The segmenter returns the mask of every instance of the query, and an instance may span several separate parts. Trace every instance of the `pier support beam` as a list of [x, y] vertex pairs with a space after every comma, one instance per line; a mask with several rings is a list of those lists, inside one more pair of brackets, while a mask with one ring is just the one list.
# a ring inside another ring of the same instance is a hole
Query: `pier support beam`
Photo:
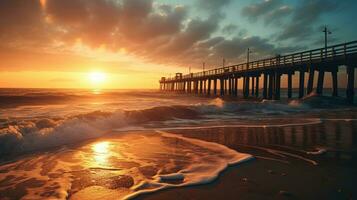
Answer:
[[307, 94], [310, 94], [313, 90], [314, 77], [315, 69], [314, 71], [313, 66], [310, 66], [309, 69], [309, 77], [307, 87]]
[[238, 96], [238, 84], [239, 78], [236, 77], [235, 79], [234, 86], [234, 95], [237, 96]]
[[224, 80], [222, 77], [220, 80], [220, 95], [223, 96], [224, 96]]
[[260, 75], [256, 77], [256, 83], [255, 87], [256, 85], [255, 94], [256, 98], [260, 97], [259, 96], [259, 83]]
[[270, 73], [269, 76], [269, 84], [268, 95], [268, 99], [269, 99], [271, 100], [273, 96], [273, 92], [274, 82], [273, 84], [274, 80], [274, 76], [273, 73]]
[[242, 91], [243, 97], [245, 97], [245, 93], [246, 85], [245, 87], [246, 83], [246, 77], [243, 76], [243, 78], [242, 83], [243, 83], [242, 87]]
[[268, 76], [265, 72], [263, 78], [263, 99], [267, 99], [267, 90]]
[[197, 79], [196, 84], [196, 93], [198, 96], [199, 92], [199, 81]]
[[188, 89], [187, 87], [187, 93], [191, 93], [192, 89], [191, 85], [192, 87], [191, 83], [193, 82], [189, 81], [188, 81], [187, 85]]
[[230, 77], [228, 77], [228, 94], [231, 95], [232, 95], [232, 78]]
[[203, 94], [203, 80], [198, 81], [200, 82], [200, 89], [199, 93], [202, 94]]
[[207, 80], [203, 80], [203, 94], [207, 94], [206, 81]]
[[281, 74], [278, 72], [276, 72], [275, 77], [275, 82], [274, 86], [275, 84], [275, 89], [274, 100], [280, 100], [280, 91], [281, 83], [280, 85], [281, 79]]
[[304, 70], [300, 70], [299, 77], [299, 98], [303, 98], [304, 94], [304, 88], [305, 76], [305, 72]]
[[288, 98], [291, 99], [292, 97], [292, 72], [289, 72], [288, 75]]
[[182, 82], [181, 83], [182, 88], [181, 86], [181, 92], [184, 93], [185, 91], [186, 86], [186, 82], [184, 81]]
[[251, 95], [254, 96], [255, 94], [255, 78], [253, 75], [252, 80], [252, 84]]
[[248, 98], [249, 94], [249, 85], [250, 79], [248, 75], [247, 77], [246, 75], [245, 80], [244, 87], [245, 85], [244, 94], [244, 98]]
[[234, 77], [231, 77], [231, 95], [234, 96], [234, 88], [235, 84], [234, 81], [235, 81]]
[[352, 104], [354, 103], [354, 82], [355, 76], [354, 74], [355, 70], [353, 66], [348, 66], [347, 69], [348, 80], [347, 81], [347, 89], [346, 93], [348, 102]]
[[323, 93], [323, 89], [324, 79], [325, 71], [323, 67], [320, 67], [318, 76], [318, 80], [316, 92], [318, 95], [322, 95]]
[[228, 94], [229, 93], [229, 89], [228, 78], [226, 78], [224, 82], [225, 92], [225, 94]]
[[338, 68], [336, 67], [337, 68], [331, 71], [332, 81], [332, 96], [337, 97], [338, 95], [338, 77], [337, 79]]
[[207, 95], [210, 96], [211, 92], [211, 79], [208, 79], [208, 84], [207, 88], [208, 86], [207, 91]]
[[214, 87], [213, 85], [214, 89], [213, 92], [214, 92], [214, 96], [218, 95], [217, 94], [217, 80], [218, 79], [214, 78], [214, 83], [213, 81]]

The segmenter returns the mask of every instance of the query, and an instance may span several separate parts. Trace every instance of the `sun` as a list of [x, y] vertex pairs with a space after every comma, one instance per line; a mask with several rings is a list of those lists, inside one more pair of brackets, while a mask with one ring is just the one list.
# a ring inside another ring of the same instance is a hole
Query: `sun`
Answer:
[[97, 85], [98, 85], [105, 82], [107, 78], [107, 75], [105, 73], [101, 72], [92, 72], [90, 73], [89, 73], [88, 77], [92, 84]]

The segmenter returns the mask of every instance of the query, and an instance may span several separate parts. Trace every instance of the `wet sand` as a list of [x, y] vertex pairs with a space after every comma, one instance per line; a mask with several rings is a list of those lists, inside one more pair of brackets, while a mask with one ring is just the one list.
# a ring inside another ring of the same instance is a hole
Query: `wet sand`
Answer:
[[[285, 126], [273, 126], [219, 127], [167, 130], [169, 135], [165, 136], [153, 131], [129, 132], [115, 132], [107, 136], [64, 148], [35, 154], [24, 158], [8, 166], [4, 165], [0, 167], [0, 199], [19, 199], [29, 194], [33, 197], [71, 199], [117, 199], [135, 193], [136, 189], [149, 191], [154, 188], [155, 192], [139, 195], [134, 199], [272, 199], [353, 199], [357, 198], [355, 183], [357, 179], [357, 121], [348, 119], [325, 119], [317, 123], [301, 122], [294, 124], [287, 122]], [[242, 153], [242, 156], [249, 154], [255, 158], [229, 167], [221, 173], [214, 181], [207, 184], [196, 175], [209, 174], [215, 174], [218, 167], [224, 169], [227, 162], [232, 158], [231, 150], [227, 151], [224, 146]], [[189, 173], [181, 178], [175, 173], [203, 163], [207, 164], [190, 175]], [[159, 175], [174, 173], [169, 180], [157, 181]], [[184, 186], [190, 178], [198, 178], [192, 180], [199, 180], [195, 186]], [[148, 181], [149, 185], [139, 186], [142, 180]], [[213, 144], [214, 148], [204, 148]]]
[[192, 187], [177, 188], [165, 190], [155, 193], [143, 195], [136, 199], [152, 200], [157, 199], [244, 199], [355, 199], [357, 196], [357, 192], [355, 189], [355, 185], [357, 178], [356, 170], [349, 167], [325, 166], [324, 165], [314, 166], [303, 163], [286, 164], [258, 158], [252, 161], [228, 168], [217, 180], [210, 184]]
[[324, 121], [319, 124], [312, 124], [308, 125], [266, 128], [227, 128], [200, 130], [178, 130], [173, 132], [186, 136], [223, 144], [240, 152], [253, 155], [256, 159], [227, 168], [216, 181], [209, 184], [192, 187], [173, 188], [155, 193], [142, 195], [136, 199], [152, 200], [157, 199], [261, 199], [357, 199], [356, 185], [357, 177], [357, 155], [356, 146], [357, 142], [356, 121], [345, 120]]

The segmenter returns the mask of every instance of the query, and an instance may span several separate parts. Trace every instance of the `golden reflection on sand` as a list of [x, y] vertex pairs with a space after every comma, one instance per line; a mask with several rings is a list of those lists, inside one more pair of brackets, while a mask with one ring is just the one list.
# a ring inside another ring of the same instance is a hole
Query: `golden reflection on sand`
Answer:
[[95, 153], [100, 154], [105, 154], [109, 152], [109, 144], [111, 144], [107, 141], [102, 142], [96, 143], [92, 145], [92, 149]]
[[106, 141], [101, 142], [95, 143], [94, 143], [91, 148], [92, 148], [94, 161], [96, 164], [104, 166], [108, 166], [109, 164], [108, 159], [113, 153], [110, 148], [110, 142]]

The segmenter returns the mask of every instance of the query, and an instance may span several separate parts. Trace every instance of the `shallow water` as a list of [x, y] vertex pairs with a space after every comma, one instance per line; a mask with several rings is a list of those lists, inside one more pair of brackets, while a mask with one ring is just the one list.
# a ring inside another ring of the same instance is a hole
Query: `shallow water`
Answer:
[[22, 198], [27, 199], [42, 199], [47, 198], [64, 199], [68, 198], [75, 199], [122, 199], [131, 198], [139, 194], [151, 192], [167, 188], [201, 184], [210, 182], [216, 178], [220, 172], [230, 165], [246, 161], [253, 158], [249, 155], [236, 152], [221, 145], [194, 139], [188, 139], [180, 136], [162, 132], [147, 132], [137, 133], [133, 132], [99, 139], [78, 146], [64, 147], [58, 150], [34, 155], [11, 163], [0, 166], [1, 177], [0, 186], [0, 197], [14, 199]]
[[286, 101], [249, 101], [217, 98], [193, 97], [184, 95], [164, 94], [153, 91], [106, 91], [21, 89], [16, 90], [2, 89], [0, 93], [0, 161], [4, 164], [0, 165], [0, 197], [14, 199], [23, 198], [28, 199], [61, 198], [84, 199], [95, 198], [110, 199], [114, 196], [123, 198], [127, 198], [143, 193], [155, 191], [166, 188], [207, 183], [216, 179], [221, 171], [231, 164], [235, 164], [252, 158], [286, 164], [294, 164], [320, 167], [329, 164], [345, 167], [353, 177], [356, 173], [356, 143], [357, 109], [353, 106], [345, 104], [342, 98], [317, 97], [312, 96], [302, 100]]

